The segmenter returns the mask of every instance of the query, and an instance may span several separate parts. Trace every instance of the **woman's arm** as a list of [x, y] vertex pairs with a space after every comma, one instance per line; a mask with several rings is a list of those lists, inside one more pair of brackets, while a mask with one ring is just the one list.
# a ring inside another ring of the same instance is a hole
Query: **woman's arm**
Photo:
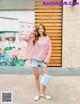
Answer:
[[44, 63], [48, 64], [50, 59], [51, 53], [51, 42], [49, 37], [48, 47], [48, 51], [45, 59], [44, 58]]
[[24, 37], [23, 40], [27, 41], [33, 37], [34, 37], [34, 29], [32, 32]]

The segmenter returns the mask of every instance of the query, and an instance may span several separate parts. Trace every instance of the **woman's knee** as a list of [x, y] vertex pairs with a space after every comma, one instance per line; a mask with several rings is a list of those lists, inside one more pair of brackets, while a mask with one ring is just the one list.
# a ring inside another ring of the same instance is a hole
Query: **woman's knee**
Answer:
[[44, 74], [48, 74], [48, 72], [46, 68], [42, 68]]
[[48, 74], [48, 71], [46, 70], [45, 69], [44, 74]]
[[35, 73], [35, 79], [38, 80], [39, 78], [39, 73]]
[[38, 69], [34, 68], [35, 79], [38, 80], [39, 78], [39, 73]]

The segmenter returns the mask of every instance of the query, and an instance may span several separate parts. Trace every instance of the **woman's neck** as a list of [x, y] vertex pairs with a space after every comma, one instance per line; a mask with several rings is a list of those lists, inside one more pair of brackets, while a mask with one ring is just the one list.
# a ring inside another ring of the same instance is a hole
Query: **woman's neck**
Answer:
[[41, 33], [40, 37], [44, 37], [43, 33], [42, 35]]

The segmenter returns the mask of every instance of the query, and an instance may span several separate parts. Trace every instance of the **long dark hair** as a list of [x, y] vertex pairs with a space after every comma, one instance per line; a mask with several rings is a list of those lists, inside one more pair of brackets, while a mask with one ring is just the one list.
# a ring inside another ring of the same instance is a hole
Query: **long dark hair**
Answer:
[[35, 44], [39, 39], [40, 35], [38, 31], [40, 26], [42, 26], [44, 30], [43, 35], [46, 36], [47, 36], [46, 33], [46, 28], [45, 27], [41, 22], [38, 27], [36, 25], [35, 30], [35, 39], [33, 41], [34, 46]]

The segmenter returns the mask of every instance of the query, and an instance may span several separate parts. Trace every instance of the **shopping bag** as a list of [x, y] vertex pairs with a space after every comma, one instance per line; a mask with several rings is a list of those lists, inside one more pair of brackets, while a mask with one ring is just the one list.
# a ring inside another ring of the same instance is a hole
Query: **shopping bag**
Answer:
[[41, 80], [41, 84], [44, 84], [42, 85], [47, 86], [52, 76], [50, 75], [44, 74]]

